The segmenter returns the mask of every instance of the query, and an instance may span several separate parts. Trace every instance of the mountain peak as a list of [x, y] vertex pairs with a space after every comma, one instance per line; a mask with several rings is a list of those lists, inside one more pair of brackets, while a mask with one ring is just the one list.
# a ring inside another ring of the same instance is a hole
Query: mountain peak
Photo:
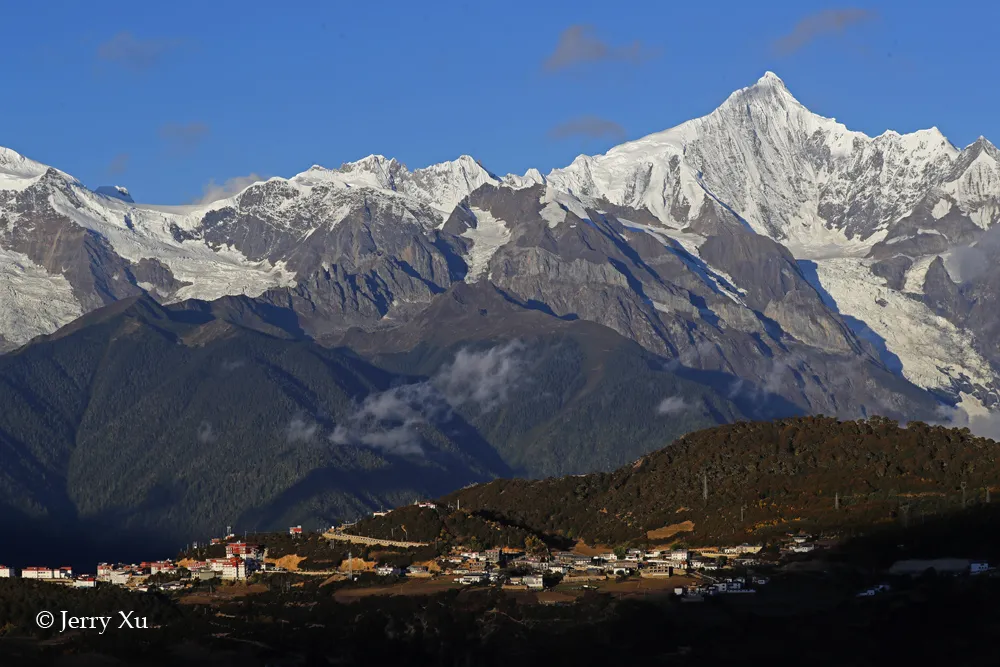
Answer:
[[768, 86], [779, 87], [786, 90], [788, 90], [781, 78], [772, 71], [766, 71], [764, 75], [757, 81], [756, 86]]
[[129, 203], [135, 203], [127, 188], [117, 185], [113, 186], [100, 186], [94, 190], [95, 193], [101, 195], [120, 200]]
[[11, 149], [0, 146], [0, 172], [7, 173], [20, 178], [33, 178], [43, 174], [49, 169], [46, 166], [29, 159]]

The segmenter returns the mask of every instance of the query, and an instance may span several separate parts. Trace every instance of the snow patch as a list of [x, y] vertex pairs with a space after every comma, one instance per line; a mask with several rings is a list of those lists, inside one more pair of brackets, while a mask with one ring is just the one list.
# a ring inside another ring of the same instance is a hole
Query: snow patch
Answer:
[[993, 381], [989, 363], [974, 350], [972, 335], [957, 328], [947, 320], [936, 315], [924, 304], [885, 286], [883, 280], [873, 275], [865, 262], [858, 258], [833, 258], [816, 260], [818, 287], [830, 294], [840, 313], [862, 323], [884, 341], [885, 348], [899, 359], [903, 376], [918, 386], [929, 388], [953, 389], [952, 379], [965, 375], [974, 383], [986, 385]]
[[470, 211], [477, 220], [477, 228], [470, 227], [460, 235], [474, 242], [467, 258], [469, 266], [466, 282], [474, 283], [487, 274], [489, 262], [498, 249], [507, 243], [511, 237], [511, 233], [505, 222], [494, 217], [489, 211], [470, 206]]
[[950, 212], [952, 208], [952, 202], [948, 199], [942, 198], [936, 202], [931, 212], [933, 217], [936, 219], [942, 218]]
[[61, 275], [47, 273], [44, 268], [33, 263], [27, 255], [0, 248], [0, 332], [9, 344], [22, 345], [37, 336], [51, 333], [84, 314], [82, 308], [74, 294], [69, 281]]

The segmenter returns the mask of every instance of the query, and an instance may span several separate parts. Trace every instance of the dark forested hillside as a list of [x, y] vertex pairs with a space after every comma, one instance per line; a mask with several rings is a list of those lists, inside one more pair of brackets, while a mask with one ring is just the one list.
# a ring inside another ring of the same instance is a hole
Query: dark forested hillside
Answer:
[[842, 422], [826, 417], [804, 417], [767, 422], [739, 423], [699, 431], [614, 472], [539, 480], [498, 480], [447, 495], [445, 502], [461, 501], [461, 508], [532, 530], [605, 543], [657, 539], [648, 532], [691, 521], [694, 527], [681, 533], [681, 538], [693, 541], [740, 541], [798, 528], [848, 531], [881, 523], [915, 521], [987, 501], [1000, 486], [1000, 443], [974, 436], [966, 429], [950, 429], [912, 421], [906, 428], [883, 418]]
[[488, 308], [468, 307], [461, 291], [444, 295], [418, 326], [318, 343], [304, 335], [293, 312], [252, 299], [232, 298], [164, 306], [145, 296], [116, 302], [0, 359], [0, 505], [6, 508], [2, 525], [48, 535], [19, 550], [18, 559], [65, 552], [49, 545], [73, 544], [75, 554], [89, 553], [78, 545], [100, 540], [103, 558], [125, 558], [139, 544], [142, 557], [220, 532], [229, 524], [245, 530], [274, 530], [300, 523], [315, 528], [368, 513], [373, 507], [401, 505], [496, 477], [608, 470], [666, 444], [684, 432], [740, 417], [739, 409], [710, 387], [678, 376], [664, 361], [614, 332], [593, 323], [569, 321], [508, 302], [496, 292], [489, 293]]
[[[460, 350], [504, 350], [504, 365], [497, 365], [495, 376], [503, 383], [503, 401], [486, 410], [472, 401], [459, 404], [455, 409], [489, 441], [518, 475], [533, 477], [582, 473], [613, 469], [694, 430], [745, 417], [738, 400], [727, 395], [732, 378], [720, 373], [708, 379], [652, 354], [633, 341], [593, 322], [555, 317], [540, 310], [521, 307], [493, 285], [458, 285], [411, 322], [392, 330], [374, 333], [354, 331], [336, 340], [391, 371], [430, 377], [451, 366]], [[768, 401], [782, 403], [780, 398], [763, 396], [754, 409], [773, 408], [784, 415], [797, 412], [792, 405], [767, 405]]]
[[[49, 526], [52, 540], [64, 534], [79, 555], [81, 533], [108, 543], [126, 535], [151, 550], [221, 533], [227, 525], [282, 528], [292, 523], [323, 525], [336, 518], [366, 512], [372, 504], [399, 504], [509, 471], [497, 455], [455, 417], [412, 425], [410, 449], [393, 449], [391, 441], [330, 440], [335, 424], [352, 420], [364, 398], [379, 395], [401, 380], [347, 353], [330, 350], [272, 327], [265, 319], [223, 303], [167, 309], [144, 297], [93, 314], [56, 335], [0, 358], [0, 502], [6, 507], [4, 524], [32, 522], [33, 535]], [[29, 547], [3, 557], [15, 559], [33, 549]], [[125, 557], [112, 550], [105, 558]]]

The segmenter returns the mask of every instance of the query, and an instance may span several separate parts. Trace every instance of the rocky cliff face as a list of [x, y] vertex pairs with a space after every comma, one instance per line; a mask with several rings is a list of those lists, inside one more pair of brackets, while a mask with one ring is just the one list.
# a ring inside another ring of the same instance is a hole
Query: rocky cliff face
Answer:
[[4, 149], [0, 153], [0, 294], [0, 334], [9, 349], [107, 303], [146, 291], [163, 303], [241, 295], [294, 313], [299, 327], [310, 336], [331, 340], [351, 329], [383, 331], [406, 325], [460, 284], [492, 284], [512, 304], [566, 321], [583, 320], [605, 325], [688, 373], [709, 379], [753, 413], [808, 411], [847, 416], [885, 412], [905, 416], [933, 414], [936, 401], [995, 403], [999, 360], [991, 340], [996, 315], [983, 309], [994, 285], [988, 232], [1000, 219], [1000, 158], [985, 138], [960, 151], [934, 129], [904, 135], [888, 132], [872, 138], [808, 111], [772, 73], [734, 94], [710, 115], [614, 148], [604, 155], [580, 157], [564, 169], [498, 178], [469, 156], [412, 172], [396, 160], [374, 155], [332, 170], [317, 166], [295, 176], [256, 183], [230, 198], [198, 206], [156, 208], [94, 193], [67, 175]]

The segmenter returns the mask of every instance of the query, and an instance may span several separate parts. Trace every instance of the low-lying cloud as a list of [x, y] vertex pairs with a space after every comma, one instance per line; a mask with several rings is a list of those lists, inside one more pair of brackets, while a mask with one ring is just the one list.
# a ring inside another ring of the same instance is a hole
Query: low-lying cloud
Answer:
[[210, 422], [206, 421], [202, 421], [199, 426], [196, 432], [196, 437], [199, 442], [203, 444], [209, 444], [215, 442], [218, 438]]
[[578, 137], [591, 138], [609, 138], [619, 140], [625, 138], [626, 134], [625, 129], [619, 124], [610, 120], [594, 116], [582, 116], [559, 124], [552, 128], [548, 134], [549, 138], [559, 140]]
[[430, 380], [397, 387], [367, 396], [347, 419], [336, 426], [328, 440], [337, 445], [362, 444], [396, 455], [423, 455], [421, 429], [426, 425], [448, 419], [455, 409], [466, 408], [482, 413], [489, 412], [507, 400], [509, 392], [521, 379], [524, 360], [522, 354], [524, 347], [518, 340], [483, 351], [461, 349], [451, 363], [444, 365]]
[[937, 409], [940, 421], [932, 422], [940, 425], [957, 428], [967, 427], [973, 433], [978, 436], [1000, 441], [1000, 413], [977, 412], [972, 414], [960, 407], [942, 406]]
[[658, 405], [656, 410], [657, 414], [666, 416], [675, 415], [685, 412], [691, 409], [693, 405], [689, 403], [681, 396], [671, 396], [662, 400]]
[[577, 24], [567, 28], [561, 33], [555, 50], [543, 63], [544, 72], [554, 73], [586, 63], [619, 62], [638, 64], [655, 56], [657, 51], [645, 47], [639, 40], [624, 46], [612, 46], [598, 37], [593, 26]]
[[286, 441], [291, 444], [303, 443], [312, 441], [316, 435], [319, 429], [319, 424], [312, 420], [301, 414], [297, 414], [290, 421], [285, 430]]
[[992, 268], [1000, 256], [1000, 227], [995, 226], [983, 233], [977, 241], [971, 244], [957, 247], [953, 249], [945, 256], [945, 266], [951, 279], [958, 283], [966, 283], [976, 280]]
[[857, 8], [843, 8], [839, 9], [828, 9], [805, 17], [796, 24], [791, 32], [785, 35], [774, 42], [773, 47], [777, 55], [788, 56], [802, 49], [821, 37], [829, 35], [841, 35], [849, 28], [874, 20], [877, 16], [875, 12], [869, 10]]

